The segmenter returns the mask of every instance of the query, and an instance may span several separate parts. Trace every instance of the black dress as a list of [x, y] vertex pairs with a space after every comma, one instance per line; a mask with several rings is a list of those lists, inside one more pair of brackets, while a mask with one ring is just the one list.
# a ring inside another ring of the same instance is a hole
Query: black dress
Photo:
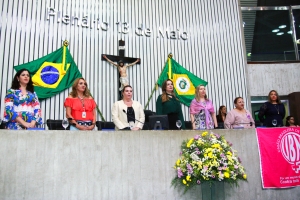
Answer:
[[272, 123], [272, 122], [275, 118], [277, 121], [277, 127], [280, 127], [284, 125], [283, 122], [283, 118], [285, 117], [285, 113], [286, 113], [284, 105], [282, 103], [278, 104], [273, 104], [269, 102], [265, 102], [261, 107], [258, 116], [261, 122], [267, 127], [274, 127]]

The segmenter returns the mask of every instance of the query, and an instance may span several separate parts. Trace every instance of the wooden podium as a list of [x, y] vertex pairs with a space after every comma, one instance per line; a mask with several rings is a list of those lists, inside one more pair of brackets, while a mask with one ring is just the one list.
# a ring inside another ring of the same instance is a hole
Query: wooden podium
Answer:
[[294, 116], [295, 120], [295, 124], [299, 125], [300, 123], [300, 92], [293, 92], [288, 95], [290, 111], [290, 115], [293, 116]]

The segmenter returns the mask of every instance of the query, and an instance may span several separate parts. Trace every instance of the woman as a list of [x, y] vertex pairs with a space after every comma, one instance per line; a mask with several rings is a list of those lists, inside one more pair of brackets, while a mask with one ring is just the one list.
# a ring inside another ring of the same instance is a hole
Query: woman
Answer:
[[4, 117], [3, 121], [6, 122], [6, 129], [15, 129], [20, 130], [22, 129], [33, 128], [42, 123], [41, 113], [40, 106], [37, 95], [34, 91], [33, 83], [31, 78], [27, 69], [20, 69], [16, 74], [13, 79], [11, 89], [9, 89], [5, 97], [5, 106]]
[[66, 109], [66, 116], [68, 119], [71, 126], [70, 125], [70, 130], [93, 130], [95, 126], [96, 122], [96, 104], [94, 100], [90, 95], [86, 81], [82, 78], [77, 78], [74, 82], [72, 86], [72, 90], [70, 94], [66, 99], [64, 103], [64, 105]]
[[223, 106], [220, 106], [218, 111], [218, 115], [216, 116], [218, 124], [219, 123], [224, 123], [226, 117], [227, 111], [227, 110], [226, 106], [222, 105]]
[[176, 97], [174, 93], [174, 89], [172, 80], [168, 79], [162, 83], [162, 94], [158, 96], [156, 103], [156, 114], [159, 115], [168, 115], [169, 129], [170, 130], [178, 130], [176, 123], [177, 120], [180, 120], [182, 123], [181, 129], [185, 129], [185, 124], [182, 111], [180, 102]]
[[295, 121], [293, 116], [287, 116], [286, 119], [286, 126], [289, 127], [299, 127], [299, 126], [295, 124]]
[[206, 89], [204, 85], [200, 85], [196, 87], [195, 92], [195, 97], [192, 101], [190, 105], [190, 116], [192, 124], [192, 128], [195, 129], [212, 129], [215, 127], [213, 126], [218, 127], [218, 125], [214, 108], [212, 101], [208, 99], [206, 93]]
[[242, 97], [238, 97], [234, 99], [235, 108], [228, 113], [224, 122], [225, 126], [225, 128], [230, 129], [237, 127], [235, 128], [255, 128], [255, 124], [251, 114], [248, 110], [244, 109], [244, 102]]
[[112, 119], [115, 125], [115, 129], [118, 130], [133, 130], [133, 131], [142, 129], [145, 121], [145, 116], [144, 111], [142, 106], [139, 102], [132, 100], [133, 92], [132, 88], [130, 85], [126, 85], [122, 90], [122, 100], [115, 102], [112, 108]]
[[[266, 102], [262, 105], [258, 114], [259, 120], [267, 127], [272, 127], [276, 126], [280, 127], [283, 126], [283, 119], [285, 116], [286, 111], [285, 110], [284, 106], [281, 102], [279, 97], [277, 91], [273, 90], [272, 89], [269, 93], [268, 97], [268, 101]], [[276, 121], [276, 125], [274, 125], [273, 126], [272, 121]]]

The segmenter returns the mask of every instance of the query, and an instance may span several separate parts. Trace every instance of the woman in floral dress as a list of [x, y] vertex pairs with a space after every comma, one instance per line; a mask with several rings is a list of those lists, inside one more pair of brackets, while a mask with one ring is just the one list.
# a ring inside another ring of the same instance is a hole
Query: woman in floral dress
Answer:
[[4, 117], [3, 121], [6, 122], [6, 129], [16, 129], [18, 130], [36, 127], [38, 124], [42, 124], [40, 105], [38, 98], [34, 90], [33, 83], [29, 74], [29, 71], [25, 69], [20, 69], [14, 77], [11, 88], [7, 92], [5, 99], [5, 106]]

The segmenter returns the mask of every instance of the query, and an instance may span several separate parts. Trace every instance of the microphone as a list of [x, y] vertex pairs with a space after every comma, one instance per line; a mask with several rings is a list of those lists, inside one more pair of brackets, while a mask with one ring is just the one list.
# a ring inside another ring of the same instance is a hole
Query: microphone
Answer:
[[127, 116], [128, 117], [131, 119], [135, 120], [141, 123], [146, 126], [148, 130], [149, 130], [148, 126], [143, 122], [140, 121], [133, 117], [129, 115], [128, 114], [123, 108], [123, 111]]

